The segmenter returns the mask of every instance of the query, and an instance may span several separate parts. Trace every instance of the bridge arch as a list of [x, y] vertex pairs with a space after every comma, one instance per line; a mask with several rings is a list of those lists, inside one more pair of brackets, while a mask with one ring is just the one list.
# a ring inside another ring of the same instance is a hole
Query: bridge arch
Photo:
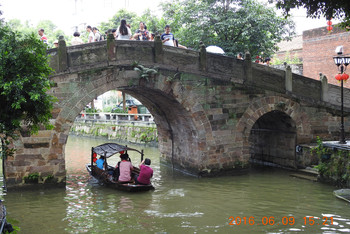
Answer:
[[[205, 128], [205, 123], [209, 121], [201, 105], [196, 100], [195, 96], [179, 82], [167, 82], [165, 76], [157, 77], [157, 80], [150, 80], [146, 82], [139, 78], [139, 74], [133, 70], [124, 71], [114, 68], [109, 68], [95, 73], [88, 74], [82, 73], [75, 76], [76, 80], [87, 79], [86, 83], [81, 83], [79, 87], [74, 87], [75, 90], [69, 98], [61, 102], [61, 107], [55, 121], [55, 131], [51, 146], [54, 152], [62, 153], [61, 157], [64, 158], [64, 151], [65, 145], [70, 129], [73, 124], [76, 117], [84, 108], [94, 98], [110, 90], [119, 90], [131, 95], [140, 101], [150, 112], [153, 116], [157, 127], [159, 143], [159, 147], [162, 158], [165, 162], [174, 163], [177, 168], [193, 173], [198, 173], [198, 165], [205, 165], [207, 159], [205, 150], [206, 148], [207, 137], [211, 135], [211, 128]], [[59, 142], [59, 139], [66, 139]], [[135, 84], [130, 85], [131, 81]]]
[[[188, 50], [173, 47], [163, 46], [159, 39], [152, 42], [128, 41], [115, 41], [111, 35], [106, 41], [67, 47], [61, 39], [59, 48], [49, 50], [50, 66], [57, 72], [51, 76], [54, 86], [50, 91], [58, 100], [53, 109], [51, 122], [55, 126], [54, 130], [40, 130], [38, 134], [32, 136], [26, 131], [21, 132], [21, 138], [14, 144], [17, 150], [14, 156], [6, 161], [7, 184], [22, 184], [24, 176], [39, 172], [41, 178], [53, 177], [63, 183], [66, 175], [64, 152], [69, 130], [78, 114], [93, 98], [114, 88], [130, 94], [140, 100], [154, 116], [159, 133], [160, 152], [166, 161], [172, 162], [180, 168], [201, 175], [216, 175], [245, 168], [250, 158], [250, 137], [254, 124], [263, 125], [259, 119], [270, 115], [274, 118], [286, 118], [296, 130], [296, 144], [310, 143], [316, 134], [326, 139], [333, 139], [338, 136], [339, 112], [339, 87], [328, 85], [326, 78], [321, 82], [294, 74], [288, 69], [284, 71], [254, 63], [249, 59], [244, 60], [208, 53], [203, 45], [200, 51]], [[135, 62], [149, 68], [158, 67], [160, 74], [145, 81], [133, 69]], [[346, 112], [350, 112], [350, 104], [345, 102]]]
[[[297, 102], [280, 96], [269, 96], [267, 97], [257, 98], [248, 107], [237, 125], [237, 130], [242, 132], [242, 135], [238, 135], [235, 140], [242, 145], [242, 156], [245, 162], [251, 160], [254, 162], [269, 162], [280, 166], [294, 168], [295, 166], [295, 145], [298, 144], [303, 143], [304, 138], [311, 135], [311, 130], [308, 117]], [[274, 147], [279, 147], [287, 156], [281, 158], [279, 154], [281, 151], [277, 149], [271, 149]], [[285, 146], [278, 146], [282, 141]], [[264, 145], [269, 141], [268, 148]]]

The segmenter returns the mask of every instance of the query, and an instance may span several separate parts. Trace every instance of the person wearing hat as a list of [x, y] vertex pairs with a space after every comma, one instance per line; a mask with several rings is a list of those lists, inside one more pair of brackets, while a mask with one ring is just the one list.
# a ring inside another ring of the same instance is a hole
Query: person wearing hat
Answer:
[[55, 48], [58, 48], [58, 40], [55, 40], [53, 43]]

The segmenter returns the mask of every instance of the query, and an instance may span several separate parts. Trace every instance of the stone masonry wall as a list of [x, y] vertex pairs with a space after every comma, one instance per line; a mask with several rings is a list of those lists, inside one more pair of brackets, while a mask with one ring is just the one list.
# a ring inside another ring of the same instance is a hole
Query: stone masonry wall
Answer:
[[[52, 176], [64, 184], [65, 178], [65, 168], [64, 153], [66, 141], [76, 117], [92, 99], [110, 90], [117, 89], [131, 95], [139, 100], [152, 114], [157, 127], [159, 144], [162, 160], [171, 163], [176, 167], [197, 175], [210, 176], [228, 173], [248, 167], [251, 154], [249, 137], [253, 126], [261, 117], [277, 111], [289, 117], [295, 125], [296, 135], [296, 144], [312, 142], [318, 135], [326, 139], [335, 139], [338, 135], [337, 126], [339, 122], [339, 88], [327, 84], [326, 79], [321, 82], [294, 74], [289, 70], [283, 71], [252, 63], [247, 53], [245, 61], [206, 52], [204, 47], [200, 52], [164, 46], [158, 38], [155, 42], [123, 41], [116, 41], [109, 37], [107, 41], [69, 47], [60, 46], [48, 52], [51, 56], [51, 65], [57, 72], [51, 77], [54, 86], [49, 92], [59, 100], [54, 105], [52, 120], [55, 129], [49, 131], [41, 130], [35, 137], [23, 132], [20, 139], [14, 143], [17, 150], [13, 158], [7, 160], [7, 179], [13, 184], [23, 183], [23, 177], [33, 173], [38, 173], [42, 176]], [[140, 74], [132, 69], [135, 61], [148, 68], [155, 67], [159, 70], [157, 75], [141, 78]], [[350, 102], [347, 98], [345, 112], [349, 113]], [[346, 118], [345, 129], [349, 132], [350, 121]], [[275, 156], [284, 150], [279, 149]], [[281, 147], [277, 143], [272, 146]]]

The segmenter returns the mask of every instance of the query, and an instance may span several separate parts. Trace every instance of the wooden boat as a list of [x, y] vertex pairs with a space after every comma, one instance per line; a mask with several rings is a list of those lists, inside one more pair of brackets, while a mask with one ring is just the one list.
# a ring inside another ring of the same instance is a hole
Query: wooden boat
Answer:
[[[90, 175], [97, 179], [101, 183], [108, 187], [124, 191], [132, 192], [136, 192], [152, 190], [155, 188], [151, 184], [147, 185], [142, 185], [136, 184], [132, 182], [126, 183], [122, 183], [117, 181], [110, 175], [109, 171], [114, 170], [113, 166], [106, 165], [108, 166], [103, 170], [94, 165], [94, 159], [96, 159], [97, 155], [104, 156], [107, 165], [107, 157], [108, 158], [118, 153], [127, 152], [128, 150], [137, 152], [141, 154], [141, 162], [143, 159], [143, 150], [141, 151], [121, 145], [114, 143], [106, 143], [92, 148], [91, 153], [91, 163], [86, 165], [86, 168]], [[141, 169], [134, 167], [132, 174], [132, 179], [136, 175], [138, 175]]]
[[335, 190], [334, 193], [334, 195], [340, 199], [344, 200], [348, 202], [350, 202], [350, 189], [338, 189], [340, 190]]

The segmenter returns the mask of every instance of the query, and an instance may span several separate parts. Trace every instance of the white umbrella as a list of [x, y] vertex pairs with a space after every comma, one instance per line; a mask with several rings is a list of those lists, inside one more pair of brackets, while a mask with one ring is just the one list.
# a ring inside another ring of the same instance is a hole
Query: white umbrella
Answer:
[[224, 54], [225, 53], [223, 49], [217, 46], [215, 46], [211, 45], [211, 46], [206, 47], [206, 51], [212, 53], [220, 54]]

